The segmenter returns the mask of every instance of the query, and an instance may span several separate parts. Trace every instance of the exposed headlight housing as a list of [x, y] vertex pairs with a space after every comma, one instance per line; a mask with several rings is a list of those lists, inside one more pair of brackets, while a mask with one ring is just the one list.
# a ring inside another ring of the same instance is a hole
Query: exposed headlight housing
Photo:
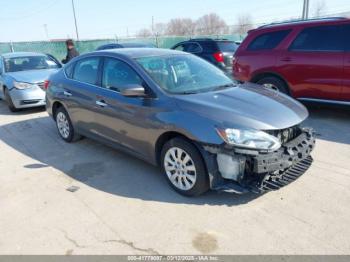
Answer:
[[14, 80], [13, 85], [16, 89], [24, 90], [22, 89], [27, 89], [31, 88], [35, 86], [35, 84], [28, 83], [24, 82], [19, 82], [15, 81]]
[[251, 149], [261, 150], [274, 151], [280, 148], [281, 146], [279, 139], [262, 131], [257, 130], [253, 130], [235, 129], [230, 128], [228, 129], [217, 129], [218, 133], [224, 141], [228, 144], [244, 148]]

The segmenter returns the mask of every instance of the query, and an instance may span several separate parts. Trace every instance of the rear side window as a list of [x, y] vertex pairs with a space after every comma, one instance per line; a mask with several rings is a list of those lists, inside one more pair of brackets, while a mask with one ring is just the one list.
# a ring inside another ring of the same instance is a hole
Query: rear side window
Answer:
[[235, 52], [237, 50], [238, 46], [234, 42], [230, 41], [219, 41], [221, 42], [217, 42], [218, 47], [221, 52]]
[[342, 51], [344, 50], [342, 33], [341, 26], [319, 26], [317, 27], [307, 28], [302, 31], [296, 38], [289, 49], [295, 51]]
[[91, 57], [93, 58], [88, 58], [80, 60], [81, 61], [76, 62], [74, 70], [73, 79], [82, 82], [90, 84], [95, 85], [97, 84], [98, 72], [100, 59], [97, 57]]
[[66, 75], [68, 78], [72, 78], [73, 76], [74, 64], [69, 64], [64, 66], [64, 70], [66, 74]]
[[273, 32], [265, 33], [258, 36], [250, 43], [247, 49], [248, 50], [252, 51], [265, 50], [269, 50], [273, 49], [279, 45], [285, 38], [290, 32], [292, 30], [280, 30], [282, 31], [277, 31]]
[[213, 41], [201, 41], [200, 44], [203, 50], [203, 52], [208, 53], [213, 53], [218, 51], [218, 48], [215, 42]]
[[185, 50], [185, 46], [182, 44], [180, 44], [176, 46], [175, 45], [174, 49], [180, 51], [184, 51]]
[[194, 53], [198, 53], [202, 51], [202, 50], [201, 46], [197, 43], [186, 43], [185, 46], [184, 50], [185, 52]]

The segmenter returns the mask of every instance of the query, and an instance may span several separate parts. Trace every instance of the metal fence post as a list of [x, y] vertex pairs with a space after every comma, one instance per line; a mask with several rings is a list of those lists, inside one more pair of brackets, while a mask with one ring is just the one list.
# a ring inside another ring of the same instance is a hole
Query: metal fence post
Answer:
[[10, 41], [10, 49], [13, 54], [14, 50], [14, 49], [12, 41]]

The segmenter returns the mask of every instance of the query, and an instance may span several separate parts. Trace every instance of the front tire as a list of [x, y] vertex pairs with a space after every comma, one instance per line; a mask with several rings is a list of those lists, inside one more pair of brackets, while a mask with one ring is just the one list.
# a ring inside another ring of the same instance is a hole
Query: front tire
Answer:
[[287, 86], [281, 79], [274, 77], [265, 77], [256, 83], [264, 86], [267, 88], [289, 95], [289, 91]]
[[5, 88], [4, 91], [5, 100], [8, 105], [9, 110], [12, 112], [17, 112], [20, 110], [14, 106], [16, 105], [14, 105], [11, 97], [7, 88]]
[[189, 142], [181, 138], [174, 138], [166, 143], [163, 147], [161, 154], [161, 159], [162, 171], [166, 176], [170, 185], [179, 193], [185, 196], [198, 196], [209, 190], [209, 180], [205, 165], [201, 155], [197, 148]]
[[56, 124], [57, 129], [60, 136], [65, 142], [69, 143], [74, 142], [80, 139], [81, 137], [80, 135], [76, 133], [73, 126], [70, 118], [67, 112], [64, 107], [59, 107], [61, 108], [58, 108], [55, 116]]

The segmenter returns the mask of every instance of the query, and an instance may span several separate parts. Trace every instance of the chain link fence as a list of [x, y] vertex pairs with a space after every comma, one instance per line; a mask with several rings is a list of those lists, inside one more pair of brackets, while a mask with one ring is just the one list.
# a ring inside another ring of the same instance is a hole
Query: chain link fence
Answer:
[[[196, 38], [196, 36], [188, 37], [190, 36], [163, 36], [159, 37], [136, 38], [116, 39], [110, 39], [90, 40], [76, 41], [76, 47], [78, 51], [82, 54], [88, 52], [94, 51], [98, 46], [109, 43], [122, 43], [131, 42], [150, 43], [160, 48], [170, 48], [177, 43], [183, 41], [188, 40], [192, 38]], [[13, 52], [35, 52], [46, 53], [50, 54], [54, 56], [60, 60], [64, 58], [66, 54], [65, 40], [61, 41], [46, 41], [24, 42], [16, 42], [0, 43], [0, 54], [4, 53]], [[240, 35], [226, 35], [204, 36], [201, 35], [200, 38], [221, 38], [236, 41], [240, 39]]]

